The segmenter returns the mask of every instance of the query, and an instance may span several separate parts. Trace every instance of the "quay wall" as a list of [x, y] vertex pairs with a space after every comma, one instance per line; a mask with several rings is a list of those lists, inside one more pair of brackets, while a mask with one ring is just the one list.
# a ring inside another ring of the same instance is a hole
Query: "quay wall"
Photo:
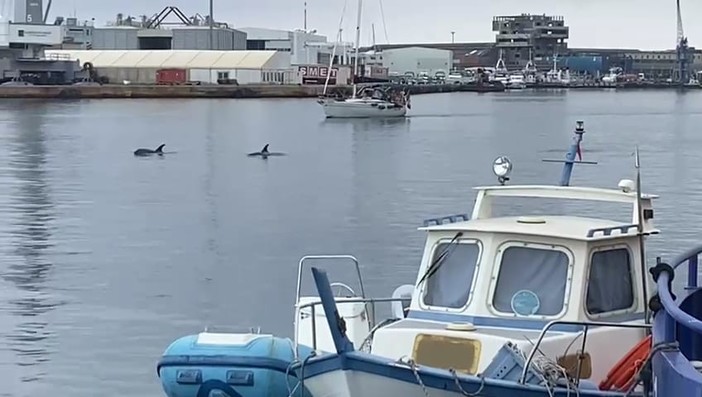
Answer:
[[[11, 86], [0, 86], [0, 98], [49, 99], [89, 99], [112, 98], [273, 98], [314, 98], [323, 94], [323, 86], [311, 85], [159, 85], [106, 85], [97, 85]], [[504, 86], [498, 85], [489, 86], [448, 84], [438, 85], [429, 84], [425, 85], [394, 86], [409, 91], [412, 95], [451, 92], [497, 92], [505, 90]], [[601, 85], [583, 84], [566, 86], [558, 84], [533, 84], [529, 88], [591, 89], [678, 89], [683, 88], [672, 84], [620, 84], [607, 87]], [[329, 86], [327, 94], [339, 93], [350, 95], [352, 88], [348, 86]], [[696, 86], [683, 89], [698, 89], [702, 87]]]
[[[312, 98], [320, 96], [323, 92], [323, 86], [308, 85], [179, 85], [89, 85], [23, 86], [0, 86], [0, 98], [55, 99], [123, 98]], [[414, 85], [402, 87], [409, 90], [412, 95], [447, 92], [470, 91], [503, 91], [504, 87], [480, 87], [473, 85]], [[329, 86], [328, 93], [342, 92], [347, 94], [351, 94], [351, 87]]]

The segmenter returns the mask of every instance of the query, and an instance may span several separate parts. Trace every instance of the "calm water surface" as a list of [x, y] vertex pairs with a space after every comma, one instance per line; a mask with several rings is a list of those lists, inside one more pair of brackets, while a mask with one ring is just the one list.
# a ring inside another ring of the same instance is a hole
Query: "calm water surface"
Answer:
[[[324, 121], [320, 107], [312, 100], [113, 100], [61, 102], [4, 101], [0, 103], [0, 366], [3, 376], [2, 396], [66, 395], [76, 397], [101, 395], [162, 396], [154, 365], [165, 347], [177, 337], [211, 326], [238, 331], [254, 325], [273, 333], [290, 335], [297, 260], [305, 254], [351, 253], [360, 258], [369, 293], [388, 296], [397, 284], [413, 282], [425, 235], [415, 230], [424, 218], [470, 211], [475, 184], [492, 184], [491, 161], [498, 155], [508, 155], [515, 164], [513, 183], [556, 182], [561, 167], [540, 161], [544, 158], [562, 158], [577, 119], [586, 121], [584, 156], [600, 165], [576, 167], [572, 183], [615, 187], [620, 178], [633, 178], [633, 149], [640, 144], [645, 190], [661, 194], [655, 218], [667, 241], [653, 241], [648, 255], [667, 257], [696, 241], [694, 225], [702, 222], [702, 162], [698, 161], [702, 138], [702, 93], [646, 92], [561, 92], [484, 94], [463, 93], [416, 96], [409, 119], [392, 121]], [[138, 147], [155, 147], [164, 142], [169, 154], [160, 158], [135, 158], [131, 152]], [[265, 159], [247, 158], [244, 154], [259, 149], [266, 143], [289, 156]], [[540, 212], [544, 207], [526, 202], [513, 209]], [[558, 210], [574, 209], [560, 204]]]

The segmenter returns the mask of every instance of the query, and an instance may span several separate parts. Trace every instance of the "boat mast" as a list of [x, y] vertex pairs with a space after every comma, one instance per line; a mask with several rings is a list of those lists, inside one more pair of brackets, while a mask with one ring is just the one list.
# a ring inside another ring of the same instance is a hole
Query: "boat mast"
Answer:
[[342, 30], [340, 29], [338, 33], [337, 38], [333, 46], [329, 64], [329, 69], [328, 69], [323, 90], [323, 96], [326, 96], [327, 91], [330, 79], [332, 72], [334, 61], [336, 54], [337, 44], [341, 42], [342, 38]]
[[[343, 25], [344, 17], [346, 10], [347, 3], [345, 0], [340, 19], [338, 32], [337, 39], [334, 44], [329, 64], [329, 69], [325, 81], [323, 93], [323, 96], [325, 96], [327, 91], [328, 86], [333, 67], [334, 59], [338, 43], [343, 45]], [[342, 57], [346, 57], [346, 47], [344, 44]], [[344, 64], [343, 60], [340, 64]]]
[[356, 78], [358, 74], [359, 55], [360, 39], [361, 29], [362, 7], [362, 0], [358, 0], [358, 10], [356, 30], [355, 56], [354, 62], [353, 91], [352, 98], [356, 98]]

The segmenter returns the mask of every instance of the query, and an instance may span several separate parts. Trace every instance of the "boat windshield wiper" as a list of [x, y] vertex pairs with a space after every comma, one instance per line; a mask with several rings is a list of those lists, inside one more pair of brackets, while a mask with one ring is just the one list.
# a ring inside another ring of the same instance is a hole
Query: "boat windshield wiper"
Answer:
[[448, 245], [441, 253], [431, 264], [428, 268], [426, 272], [422, 277], [416, 285], [419, 286], [436, 272], [439, 268], [443, 262], [449, 255], [450, 251], [455, 246], [458, 241], [459, 237], [463, 236], [463, 232], [458, 232], [452, 239], [448, 244]]

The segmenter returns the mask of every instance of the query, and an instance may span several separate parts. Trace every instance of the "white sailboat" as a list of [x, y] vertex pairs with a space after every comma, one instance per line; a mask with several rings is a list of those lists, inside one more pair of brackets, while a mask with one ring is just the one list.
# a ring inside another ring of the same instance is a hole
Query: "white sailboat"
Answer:
[[359, 62], [360, 30], [362, 14], [362, 0], [358, 0], [358, 12], [356, 30], [355, 55], [354, 64], [354, 80], [352, 98], [333, 98], [323, 97], [318, 100], [324, 111], [327, 118], [374, 118], [397, 117], [404, 117], [407, 111], [411, 106], [409, 99], [409, 94], [404, 92], [393, 95], [393, 93], [377, 89], [371, 90], [366, 90], [362, 89], [360, 97], [356, 85], [356, 78], [359, 74]]

